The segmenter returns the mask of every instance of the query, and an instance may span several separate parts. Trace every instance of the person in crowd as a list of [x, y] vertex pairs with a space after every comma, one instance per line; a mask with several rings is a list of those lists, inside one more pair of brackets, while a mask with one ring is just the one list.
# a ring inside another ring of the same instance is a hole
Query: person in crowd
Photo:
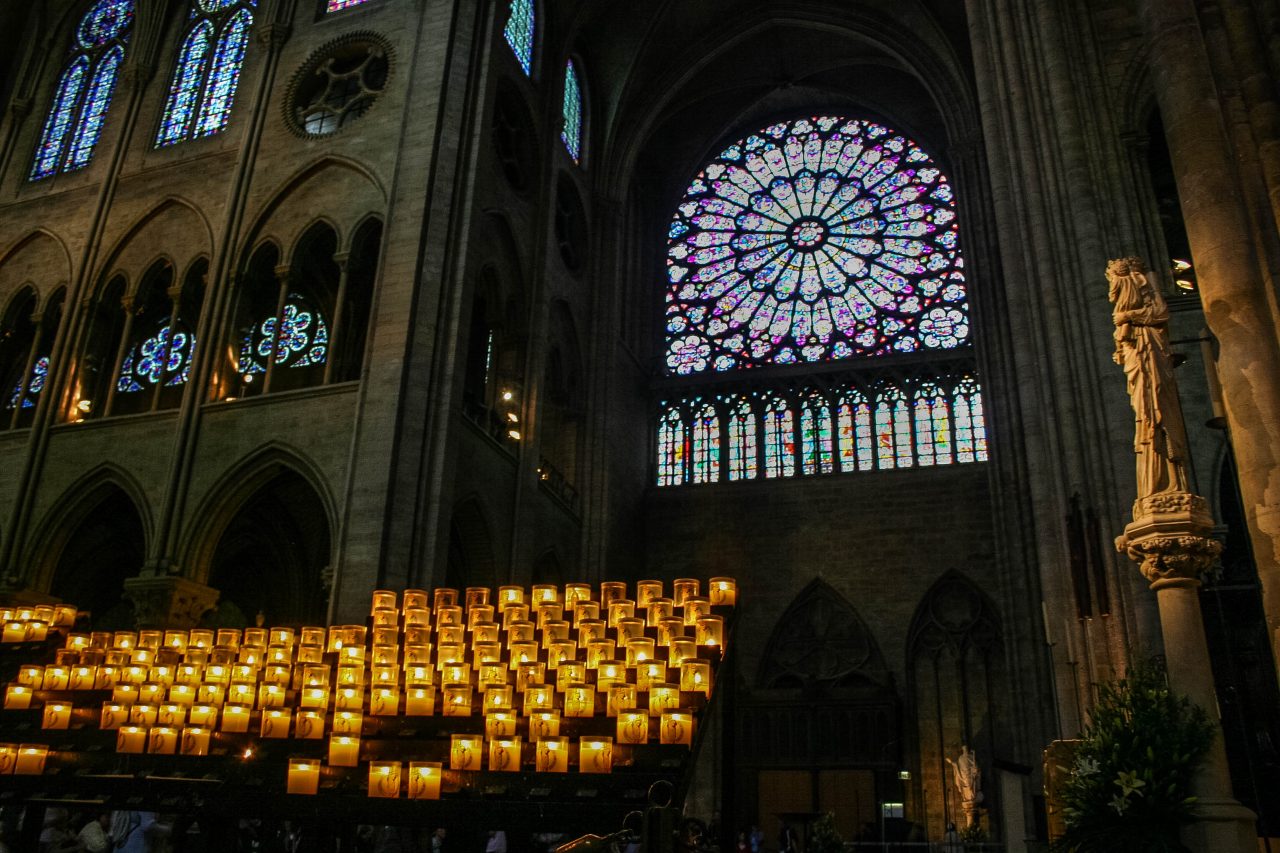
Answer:
[[81, 828], [77, 836], [82, 847], [88, 853], [106, 853], [112, 849], [113, 843], [108, 831], [111, 825], [111, 812], [101, 812], [90, 816]]

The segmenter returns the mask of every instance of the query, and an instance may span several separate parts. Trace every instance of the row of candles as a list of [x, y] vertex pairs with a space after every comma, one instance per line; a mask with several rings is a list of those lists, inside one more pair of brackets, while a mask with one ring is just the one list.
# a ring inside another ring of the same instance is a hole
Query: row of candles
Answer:
[[[592, 600], [590, 585], [500, 587], [494, 605], [487, 588], [466, 588], [464, 611], [457, 590], [375, 591], [369, 627], [209, 629], [71, 634], [53, 666], [23, 666], [4, 694], [5, 709], [30, 708], [36, 691], [112, 690], [94, 723], [117, 734], [117, 752], [206, 755], [215, 732], [272, 738], [320, 739], [329, 731], [328, 757], [330, 766], [357, 766], [364, 716], [431, 716], [439, 706], [444, 717], [484, 713], [490, 770], [521, 769], [521, 729], [532, 749], [534, 770], [566, 773], [570, 763], [570, 741], [559, 735], [560, 717], [616, 717], [615, 737], [581, 736], [575, 756], [581, 772], [611, 772], [613, 744], [691, 744], [697, 696], [710, 696], [712, 668], [703, 647], [718, 659], [724, 642], [724, 619], [709, 609], [736, 604], [736, 583], [717, 577], [702, 597], [697, 579], [678, 579], [668, 599], [660, 581], [639, 581], [633, 600], [622, 583], [601, 583], [599, 601]], [[0, 745], [0, 772], [42, 772], [45, 754], [41, 745]], [[479, 770], [484, 737], [454, 734], [450, 754], [451, 770]], [[73, 702], [49, 700], [43, 703], [42, 727], [69, 729], [73, 717], [89, 722]], [[370, 796], [402, 787], [399, 763], [370, 762]], [[427, 777], [431, 762], [414, 762], [408, 772], [409, 792], [432, 790]], [[289, 788], [319, 768], [319, 761], [295, 758], [290, 765]], [[572, 640], [566, 606], [579, 636]], [[647, 709], [639, 708], [640, 693], [647, 693]]]
[[77, 608], [70, 605], [41, 605], [18, 607], [0, 607], [0, 643], [42, 642], [46, 640], [50, 629], [67, 629], [73, 627], [78, 614]]

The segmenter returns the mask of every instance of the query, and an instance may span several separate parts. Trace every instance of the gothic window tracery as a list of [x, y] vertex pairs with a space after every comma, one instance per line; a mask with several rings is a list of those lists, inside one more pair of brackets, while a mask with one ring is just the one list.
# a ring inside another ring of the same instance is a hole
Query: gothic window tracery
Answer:
[[101, 132], [123, 61], [126, 47], [131, 32], [134, 12], [134, 0], [98, 0], [82, 18], [76, 29], [70, 58], [59, 80], [43, 129], [29, 177], [36, 180], [83, 168], [89, 163]]
[[189, 26], [179, 51], [161, 124], [155, 143], [156, 147], [165, 147], [185, 140], [217, 135], [227, 126], [235, 97], [257, 0], [193, 0]]
[[31, 424], [37, 404], [50, 379], [50, 355], [65, 299], [65, 290], [55, 293], [44, 310], [40, 312], [37, 294], [28, 287], [13, 299], [0, 324], [0, 430], [23, 427]]
[[839, 686], [885, 686], [888, 682], [888, 672], [875, 639], [855, 609], [837, 592], [822, 580], [815, 580], [800, 593], [779, 619], [767, 646], [760, 671], [759, 685], [766, 688], [801, 687], [816, 685]]

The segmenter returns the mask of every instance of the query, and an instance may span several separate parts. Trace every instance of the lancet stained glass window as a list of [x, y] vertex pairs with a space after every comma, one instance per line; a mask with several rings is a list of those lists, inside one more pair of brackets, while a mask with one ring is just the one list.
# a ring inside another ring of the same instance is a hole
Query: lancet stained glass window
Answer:
[[962, 463], [988, 460], [988, 453], [985, 420], [981, 395], [976, 381], [971, 377], [965, 377], [957, 388], [954, 397], [955, 437], [957, 461]]
[[535, 23], [533, 0], [510, 0], [509, 9], [509, 17], [504, 27], [503, 33], [525, 74], [531, 74]]
[[582, 137], [582, 115], [583, 107], [581, 90], [577, 72], [573, 61], [569, 60], [566, 65], [562, 114], [564, 127], [561, 132], [561, 138], [568, 152], [575, 163], [580, 162]]
[[949, 464], [953, 461], [951, 437], [951, 421], [947, 397], [935, 384], [927, 383], [917, 390], [914, 400], [915, 414], [915, 434], [918, 462], [921, 466]]
[[720, 454], [720, 421], [713, 404], [707, 403], [698, 410], [693, 423], [691, 450], [691, 482], [696, 483], [716, 482], [719, 478]]
[[765, 477], [789, 477], [795, 475], [795, 441], [793, 412], [784, 399], [776, 398], [769, 403], [764, 415], [765, 449]]
[[61, 75], [42, 132], [29, 177], [35, 180], [82, 168], [88, 164], [100, 135], [124, 58], [124, 49], [130, 35], [134, 12], [134, 0], [98, 0], [80, 21], [76, 31], [71, 57]]
[[952, 190], [948, 178], [915, 143], [885, 126], [866, 121], [826, 116], [777, 123], [728, 146], [694, 178], [674, 215], [668, 231], [668, 288], [666, 298], [667, 368], [670, 373], [689, 374], [773, 364], [791, 364], [959, 347], [969, 336], [967, 296]]
[[742, 398], [733, 406], [729, 422], [729, 480], [755, 479], [757, 475], [758, 455], [757, 439], [758, 429], [756, 417], [749, 400]]
[[660, 422], [658, 436], [658, 486], [680, 485], [684, 482], [685, 427], [678, 408], [670, 407]]
[[805, 400], [801, 413], [801, 446], [802, 468], [804, 474], [833, 473], [834, 467], [831, 414], [830, 409], [820, 397], [812, 396]]
[[851, 391], [840, 400], [838, 411], [838, 441], [840, 465], [842, 471], [871, 470], [874, 466], [871, 420], [871, 411], [865, 396], [860, 391]]
[[225, 129], [230, 117], [253, 20], [252, 10], [257, 0], [193, 0], [191, 25], [180, 48], [165, 109], [155, 144], [160, 148], [189, 139], [214, 135]]

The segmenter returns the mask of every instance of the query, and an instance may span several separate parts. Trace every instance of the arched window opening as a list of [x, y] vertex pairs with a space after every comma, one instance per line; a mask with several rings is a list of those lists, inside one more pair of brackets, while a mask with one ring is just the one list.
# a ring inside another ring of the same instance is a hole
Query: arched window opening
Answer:
[[325, 10], [326, 14], [340, 11], [357, 6], [361, 5], [368, 0], [327, 0]]
[[875, 412], [875, 429], [878, 467], [886, 469], [912, 467], [913, 459], [911, 437], [911, 422], [905, 395], [897, 386], [885, 385], [878, 394]]
[[583, 106], [581, 89], [577, 71], [574, 63], [572, 59], [566, 62], [562, 112], [563, 127], [561, 131], [561, 138], [574, 163], [580, 163], [581, 157], [583, 122]]
[[539, 467], [540, 484], [551, 491], [573, 508], [577, 507], [577, 477], [579, 442], [584, 406], [581, 398], [583, 369], [575, 324], [565, 303], [557, 302], [552, 308], [551, 328], [552, 340], [549, 348], [542, 392], [540, 439], [541, 459]]
[[965, 377], [958, 386], [954, 396], [954, 411], [957, 461], [961, 462], [984, 461], [988, 460], [987, 438], [982, 398], [978, 384], [973, 377]]
[[825, 401], [818, 395], [811, 395], [804, 400], [801, 415], [801, 444], [802, 469], [804, 474], [825, 474], [834, 472], [834, 461], [831, 411]]
[[720, 477], [720, 420], [714, 406], [708, 402], [695, 411], [692, 428], [690, 462], [690, 480], [694, 483], [706, 483], [717, 482]]
[[253, 625], [259, 612], [268, 625], [306, 625], [323, 624], [326, 606], [324, 577], [330, 564], [330, 530], [324, 502], [306, 479], [294, 471], [283, 467], [244, 500], [219, 535], [213, 551], [207, 583], [220, 591], [218, 608], [206, 621], [229, 627]]
[[100, 291], [87, 308], [87, 328], [80, 358], [76, 366], [70, 410], [66, 415], [72, 420], [105, 417], [110, 413], [116, 376], [130, 311], [131, 300], [127, 300], [124, 276], [114, 276]]
[[489, 410], [492, 401], [494, 365], [494, 354], [497, 341], [497, 330], [491, 307], [494, 298], [491, 293], [480, 293], [473, 299], [465, 369], [463, 396], [464, 407], [469, 415], [478, 420], [483, 420], [483, 414]]
[[866, 471], [874, 468], [871, 409], [864, 394], [857, 390], [852, 390], [844, 395], [840, 400], [838, 408], [838, 440], [840, 467], [843, 472]]
[[143, 522], [135, 504], [123, 490], [113, 485], [106, 485], [88, 499], [94, 503], [78, 521], [72, 520], [73, 527], [63, 543], [54, 563], [49, 593], [91, 612], [94, 629], [119, 630], [135, 628], [132, 605], [124, 598], [124, 580], [140, 574], [145, 558], [145, 539]]
[[480, 502], [475, 497], [462, 502], [455, 508], [450, 525], [450, 539], [443, 586], [463, 591], [467, 586], [492, 586], [497, 582], [498, 572], [491, 529]]
[[531, 75], [534, 37], [534, 0], [509, 0], [509, 16], [503, 30], [504, 37], [514, 53], [517, 60], [526, 75]]
[[361, 225], [353, 238], [351, 251], [345, 259], [340, 259], [341, 268], [336, 301], [338, 307], [333, 318], [332, 329], [333, 337], [325, 381], [351, 381], [359, 378], [362, 371], [382, 237], [383, 227], [380, 220], [370, 219]]
[[126, 346], [117, 373], [110, 414], [121, 414], [173, 408], [179, 405], [197, 352], [195, 329], [202, 300], [207, 262], [202, 259], [192, 266], [179, 287], [174, 287], [174, 271], [166, 263], [154, 267], [144, 279], [133, 302], [132, 316], [127, 318]]
[[764, 412], [765, 450], [765, 476], [769, 478], [790, 477], [795, 474], [795, 436], [793, 412], [786, 400], [776, 396], [768, 404]]
[[45, 310], [40, 312], [36, 292], [28, 288], [13, 299], [0, 327], [0, 384], [4, 411], [0, 418], [0, 429], [24, 428], [32, 423], [39, 400], [50, 379], [50, 357], [65, 303], [65, 290], [59, 290], [50, 299]]
[[82, 168], [90, 162], [108, 111], [132, 27], [134, 8], [134, 0], [98, 0], [80, 21], [76, 29], [70, 58], [59, 80], [44, 126], [29, 177], [36, 180]]
[[748, 398], [742, 397], [732, 404], [729, 419], [729, 477], [730, 481], [755, 479], [758, 471], [758, 425], [756, 415]]
[[213, 135], [224, 129], [229, 119], [247, 46], [256, 0], [193, 0], [189, 26], [179, 50], [165, 108], [155, 143], [156, 147], [163, 147], [189, 139]]
[[953, 460], [950, 408], [947, 397], [935, 383], [925, 383], [914, 394], [915, 439], [918, 464], [922, 466], [951, 464]]
[[685, 449], [685, 430], [681, 413], [677, 407], [669, 405], [659, 423], [658, 438], [658, 486], [682, 485], [685, 481], [684, 472]]

